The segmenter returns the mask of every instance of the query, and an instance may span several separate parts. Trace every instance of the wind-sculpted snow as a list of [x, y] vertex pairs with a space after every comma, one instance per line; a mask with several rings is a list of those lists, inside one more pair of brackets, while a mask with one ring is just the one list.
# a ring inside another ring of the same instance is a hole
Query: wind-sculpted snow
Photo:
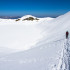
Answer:
[[5, 57], [0, 58], [0, 70], [8, 70], [6, 69], [13, 70], [21, 70], [19, 69], [24, 70], [51, 70], [55, 63], [55, 65], [57, 65], [59, 61], [59, 59], [58, 61], [61, 51], [61, 50], [63, 47], [63, 40], [58, 40], [60, 41], [57, 41], [49, 43], [44, 42], [44, 44], [40, 45], [39, 45], [36, 47], [26, 51], [22, 52], [15, 53], [7, 56]]

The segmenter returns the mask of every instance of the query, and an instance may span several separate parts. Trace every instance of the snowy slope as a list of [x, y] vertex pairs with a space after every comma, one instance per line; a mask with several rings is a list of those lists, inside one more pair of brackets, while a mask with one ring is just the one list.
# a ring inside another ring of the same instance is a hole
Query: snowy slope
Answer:
[[[41, 34], [41, 30], [38, 25], [41, 21], [45, 20], [45, 17], [44, 19], [40, 18], [40, 21], [36, 22], [38, 21], [20, 21], [16, 22], [15, 19], [0, 19], [0, 48], [1, 46], [13, 49], [17, 49], [18, 51], [25, 50], [29, 49], [39, 41], [39, 38], [40, 40], [43, 36]], [[34, 16], [28, 15], [21, 18], [22, 19], [26, 19], [24, 18], [31, 17], [29, 16], [36, 18]], [[50, 20], [46, 20], [48, 21], [52, 20], [51, 18]], [[46, 19], [48, 19], [47, 17]]]
[[70, 18], [69, 20], [70, 16], [70, 12], [69, 12], [65, 14], [54, 19], [54, 20], [47, 22], [46, 20], [43, 22], [42, 22], [40, 27], [43, 28], [42, 33], [44, 36], [43, 41], [42, 39], [42, 43], [44, 41], [49, 42], [58, 40], [63, 39], [65, 39], [65, 32], [68, 30], [70, 33]]
[[[6, 69], [13, 70], [51, 70], [55, 63], [58, 64], [58, 58], [57, 57], [61, 54], [58, 54], [62, 51], [60, 50], [63, 45], [62, 46], [63, 41], [55, 41], [57, 42], [47, 43], [49, 44], [45, 43], [44, 45], [40, 45], [30, 50], [28, 50], [24, 52], [20, 52], [13, 54], [10, 55], [5, 57], [0, 58], [0, 70], [8, 70]], [[56, 47], [56, 51], [55, 49]]]
[[2, 57], [10, 54], [13, 53], [17, 52], [17, 50], [8, 48], [6, 47], [0, 47], [0, 57]]
[[69, 39], [65, 41], [64, 46], [62, 51], [61, 56], [59, 60], [59, 63], [56, 69], [59, 70], [70, 70], [70, 39]]
[[[57, 68], [59, 68], [58, 70], [63, 70], [61, 69], [60, 68], [60, 59], [62, 62], [61, 57], [62, 59], [61, 55], [62, 51], [64, 48], [64, 44], [66, 40], [65, 39], [65, 32], [68, 30], [70, 33], [70, 18], [69, 20], [70, 16], [70, 12], [69, 12], [52, 20], [48, 21], [46, 19], [39, 22], [35, 24], [29, 24], [28, 25], [24, 23], [25, 24], [22, 24], [22, 21], [21, 24], [21, 25], [25, 25], [24, 27], [27, 26], [31, 26], [29, 29], [32, 27], [33, 27], [34, 29], [35, 25], [37, 30], [36, 32], [34, 31], [35, 34], [34, 34], [33, 38], [37, 35], [38, 37], [38, 33], [40, 34], [39, 35], [40, 37], [40, 35], [43, 37], [37, 38], [38, 42], [35, 42], [37, 43], [33, 45], [31, 49], [25, 51], [19, 52], [5, 56], [6, 57], [1, 57], [0, 60], [0, 70], [57, 70]], [[32, 34], [29, 36], [30, 38], [29, 40], [30, 42], [30, 39], [33, 37], [31, 37], [30, 36], [31, 36], [32, 36], [33, 33], [30, 33]], [[36, 33], [39, 29], [40, 31], [40, 32]], [[20, 30], [19, 25], [17, 29], [19, 28]], [[29, 21], [30, 23], [33, 21]], [[14, 39], [15, 37], [17, 38], [19, 37], [16, 37], [15, 35]], [[22, 28], [20, 31], [22, 30], [23, 32]], [[10, 32], [9, 30], [8, 34]], [[22, 42], [24, 40], [20, 41]], [[23, 45], [22, 43], [21, 47]], [[67, 70], [66, 67], [65, 70]], [[25, 29], [26, 30], [28, 27]], [[23, 34], [21, 37], [22, 38]], [[27, 21], [26, 23], [28, 23]], [[23, 26], [21, 27], [23, 28]], [[38, 30], [37, 28], [38, 26]], [[11, 32], [13, 32], [12, 30]], [[20, 34], [22, 34], [21, 32]], [[20, 46], [19, 44], [18, 46]], [[15, 30], [15, 27], [14, 28]], [[25, 34], [26, 36], [26, 33]], [[28, 41], [28, 38], [27, 39]], [[66, 47], [66, 44], [65, 45]], [[34, 27], [33, 26], [34, 25]]]

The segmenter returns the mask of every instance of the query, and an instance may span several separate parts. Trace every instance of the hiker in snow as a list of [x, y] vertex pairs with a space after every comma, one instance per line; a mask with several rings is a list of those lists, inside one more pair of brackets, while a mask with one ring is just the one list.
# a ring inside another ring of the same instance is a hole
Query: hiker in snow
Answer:
[[66, 35], [66, 39], [68, 39], [69, 33], [67, 30]]

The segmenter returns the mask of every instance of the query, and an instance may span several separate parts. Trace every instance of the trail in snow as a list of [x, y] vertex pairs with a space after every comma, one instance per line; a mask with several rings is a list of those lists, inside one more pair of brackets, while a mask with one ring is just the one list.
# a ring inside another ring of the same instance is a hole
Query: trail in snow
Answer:
[[69, 41], [70, 43], [69, 39], [66, 39], [64, 45], [62, 46], [64, 46], [62, 50], [61, 57], [59, 61], [59, 63], [57, 69], [54, 70], [70, 70], [70, 45]]

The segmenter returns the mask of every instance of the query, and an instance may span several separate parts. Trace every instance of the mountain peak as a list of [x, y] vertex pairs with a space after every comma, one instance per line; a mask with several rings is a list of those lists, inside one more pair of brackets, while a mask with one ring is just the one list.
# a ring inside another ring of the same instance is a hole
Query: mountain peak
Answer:
[[21, 20], [31, 17], [36, 18], [35, 16], [30, 15], [26, 15], [22, 17], [21, 16]]

